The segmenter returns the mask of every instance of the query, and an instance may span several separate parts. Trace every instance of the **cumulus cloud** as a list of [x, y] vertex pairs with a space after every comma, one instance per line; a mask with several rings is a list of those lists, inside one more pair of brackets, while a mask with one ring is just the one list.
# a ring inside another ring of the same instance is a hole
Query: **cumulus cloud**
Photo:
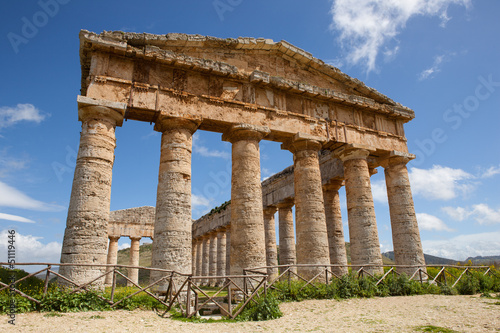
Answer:
[[130, 248], [130, 243], [124, 243], [118, 246], [118, 250], [122, 250], [125, 249]]
[[500, 252], [500, 232], [490, 232], [486, 233], [473, 234], [465, 235], [461, 235], [445, 240], [423, 240], [422, 243], [424, 253], [456, 260], [464, 260], [468, 257], [498, 255]]
[[486, 225], [496, 224], [500, 223], [500, 209], [494, 209], [490, 207], [486, 204], [477, 204], [472, 206], [472, 208], [456, 207], [443, 207], [442, 210], [455, 220], [462, 221], [472, 217], [478, 224]]
[[29, 223], [35, 223], [35, 221], [19, 216], [9, 214], [1, 213], [0, 214], [0, 220], [6, 220], [18, 222]]
[[[30, 235], [24, 235], [16, 232], [15, 236], [16, 254], [16, 262], [40, 262], [59, 263], [62, 244], [57, 242], [42, 243], [43, 237], [41, 237]], [[0, 261], [5, 262], [7, 261], [8, 236], [9, 235], [7, 230], [2, 230], [0, 233]]]
[[19, 208], [38, 211], [60, 211], [64, 209], [64, 207], [57, 205], [43, 202], [32, 198], [20, 191], [0, 181], [0, 206], [8, 207]]
[[435, 165], [430, 169], [421, 169], [412, 167], [409, 174], [412, 190], [414, 195], [420, 195], [428, 199], [449, 200], [455, 198], [460, 194], [464, 194], [472, 190], [475, 184], [472, 182], [475, 178], [474, 176], [460, 169], [454, 169], [437, 165]]
[[45, 119], [46, 115], [41, 114], [40, 110], [31, 104], [18, 104], [14, 107], [0, 107], [0, 129], [12, 126], [19, 122], [24, 121], [29, 121], [39, 123]]
[[405, 27], [408, 20], [416, 16], [437, 16], [441, 18], [441, 27], [445, 25], [450, 18], [447, 13], [448, 7], [453, 4], [461, 5], [466, 7], [470, 5], [470, 0], [394, 0], [390, 1], [382, 0], [334, 0], [331, 9], [332, 20], [331, 29], [339, 32], [339, 38], [341, 42], [348, 50], [346, 60], [353, 64], [362, 64], [366, 66], [368, 73], [376, 68], [376, 61], [379, 51], [385, 47], [386, 56], [393, 56], [398, 51], [398, 46], [388, 47], [389, 42], [396, 42], [395, 39]]
[[193, 137], [193, 152], [199, 154], [204, 157], [213, 157], [225, 159], [230, 159], [231, 157], [230, 153], [225, 151], [213, 150], [210, 149], [202, 145], [200, 141], [199, 137], [196, 133]]
[[419, 228], [420, 230], [424, 230], [433, 231], [431, 230], [440, 231], [454, 231], [448, 227], [442, 220], [432, 215], [424, 213], [417, 213], [416, 215], [418, 223]]

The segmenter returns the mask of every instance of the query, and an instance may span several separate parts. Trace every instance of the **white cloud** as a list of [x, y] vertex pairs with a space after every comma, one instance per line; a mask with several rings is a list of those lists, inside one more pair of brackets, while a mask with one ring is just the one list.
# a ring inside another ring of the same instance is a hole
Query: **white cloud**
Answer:
[[[62, 244], [58, 242], [52, 242], [45, 244], [40, 241], [44, 238], [30, 235], [23, 235], [17, 232], [14, 237], [16, 249], [15, 258], [16, 262], [36, 262], [59, 263]], [[0, 261], [6, 262], [7, 257], [8, 235], [9, 235], [7, 230], [2, 230], [0, 233]], [[26, 270], [28, 270], [22, 267], [18, 267]]]
[[480, 175], [480, 178], [484, 178], [483, 179], [492, 177], [498, 174], [500, 174], [500, 166], [496, 167], [493, 166], [489, 168]]
[[193, 137], [193, 152], [205, 157], [213, 157], [226, 159], [230, 159], [231, 157], [230, 153], [225, 151], [213, 150], [211, 150], [204, 146], [200, 144], [199, 136], [196, 133]]
[[464, 194], [470, 191], [474, 188], [474, 184], [470, 181], [476, 178], [472, 175], [460, 169], [454, 169], [437, 165], [435, 165], [430, 169], [420, 169], [412, 167], [409, 174], [412, 190], [414, 195], [420, 195], [428, 199], [449, 200], [455, 198], [460, 194]]
[[58, 205], [46, 203], [34, 199], [30, 197], [18, 190], [0, 181], [0, 206], [26, 209], [38, 211], [60, 211], [64, 209], [64, 207]]
[[464, 235], [460, 235], [447, 240], [423, 240], [422, 243], [424, 253], [456, 260], [464, 260], [468, 257], [500, 255], [500, 232], [489, 232], [485, 233]]
[[35, 223], [35, 221], [19, 216], [9, 214], [1, 213], [0, 214], [0, 220], [6, 220], [18, 222], [29, 223]]
[[436, 217], [432, 215], [424, 213], [417, 213], [416, 215], [418, 223], [419, 228], [420, 230], [424, 230], [433, 231], [431, 230], [440, 231], [454, 231], [448, 227], [443, 221]]
[[387, 190], [385, 180], [377, 180], [379, 181], [372, 182], [371, 185], [373, 200], [376, 201], [383, 203], [388, 204]]
[[14, 171], [18, 171], [24, 169], [26, 169], [29, 162], [29, 157], [23, 157], [22, 159], [10, 157], [8, 155], [8, 150], [9, 149], [5, 148], [0, 151], [0, 177], [4, 177], [8, 174]]
[[118, 250], [122, 250], [125, 249], [130, 248], [130, 243], [124, 243], [118, 246]]
[[199, 195], [191, 194], [191, 203], [193, 207], [198, 207], [200, 206], [205, 207], [209, 207], [210, 205], [210, 201], [206, 198], [201, 195]]
[[472, 206], [472, 209], [460, 207], [452, 208], [454, 207], [443, 207], [442, 210], [454, 219], [458, 221], [462, 221], [471, 217], [479, 223], [484, 225], [495, 224], [500, 223], [500, 209], [496, 210], [491, 208], [486, 204], [477, 204]]
[[441, 65], [446, 57], [443, 55], [439, 55], [434, 58], [434, 60], [433, 65], [429, 68], [423, 71], [418, 75], [418, 79], [421, 81], [426, 79], [432, 76], [432, 74], [436, 73], [441, 71]]
[[46, 115], [41, 114], [39, 109], [37, 109], [34, 105], [30, 104], [17, 104], [17, 107], [0, 107], [0, 129], [14, 125], [19, 122], [24, 121], [30, 121], [38, 123], [45, 119]]
[[[331, 9], [332, 20], [331, 29], [339, 31], [339, 38], [343, 45], [347, 46], [348, 52], [346, 60], [354, 64], [361, 63], [366, 66], [368, 73], [376, 68], [376, 61], [379, 51], [385, 46], [391, 41], [395, 42], [395, 38], [405, 27], [408, 20], [416, 15], [429, 16], [439, 16], [441, 20], [441, 26], [444, 26], [449, 19], [447, 12], [448, 7], [453, 4], [469, 6], [470, 0], [384, 0], [334, 0]], [[397, 46], [391, 48], [397, 51]]]

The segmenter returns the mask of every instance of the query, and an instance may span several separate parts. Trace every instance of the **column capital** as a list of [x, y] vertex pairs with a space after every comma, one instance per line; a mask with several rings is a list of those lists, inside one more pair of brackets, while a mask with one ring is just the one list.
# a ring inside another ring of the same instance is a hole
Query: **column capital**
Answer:
[[162, 133], [167, 131], [179, 129], [183, 129], [187, 130], [192, 135], [198, 128], [201, 122], [200, 120], [189, 119], [179, 118], [175, 118], [160, 114], [158, 118], [155, 123], [154, 130]]
[[266, 206], [268, 207], [264, 207], [263, 212], [265, 216], [268, 215], [274, 215], [277, 211], [278, 210], [277, 206]]
[[143, 238], [140, 236], [129, 236], [129, 237], [132, 241], [136, 241], [139, 240], [139, 241]]
[[415, 155], [413, 154], [403, 152], [395, 151], [391, 151], [386, 155], [381, 158], [379, 162], [382, 167], [387, 168], [396, 165], [404, 164], [405, 165], [410, 161], [415, 158]]
[[120, 237], [121, 236], [115, 235], [108, 235], [109, 240], [114, 241], [118, 241]]
[[78, 120], [84, 122], [91, 119], [102, 119], [107, 120], [112, 122], [114, 126], [122, 127], [125, 112], [127, 107], [125, 103], [113, 102], [91, 98], [84, 96], [77, 96], [78, 110]]
[[230, 127], [228, 131], [224, 132], [222, 136], [222, 140], [233, 143], [242, 140], [254, 140], [259, 141], [261, 140], [270, 133], [270, 129], [265, 126], [259, 126], [247, 124], [238, 124]]
[[279, 208], [277, 209], [286, 208], [290, 208], [294, 206], [295, 204], [294, 199], [292, 198], [288, 198], [281, 202], [276, 205]]
[[332, 153], [344, 162], [348, 160], [357, 159], [367, 159], [371, 152], [375, 151], [372, 147], [364, 145], [356, 144], [347, 144], [337, 149]]
[[281, 149], [290, 151], [294, 153], [305, 150], [312, 150], [319, 151], [322, 147], [323, 141], [318, 137], [312, 135], [301, 133], [297, 133], [290, 141], [286, 142], [281, 145]]
[[345, 181], [344, 180], [339, 178], [334, 178], [336, 179], [331, 179], [327, 184], [323, 185], [323, 189], [325, 190], [329, 190], [338, 191], [341, 187], [345, 185]]

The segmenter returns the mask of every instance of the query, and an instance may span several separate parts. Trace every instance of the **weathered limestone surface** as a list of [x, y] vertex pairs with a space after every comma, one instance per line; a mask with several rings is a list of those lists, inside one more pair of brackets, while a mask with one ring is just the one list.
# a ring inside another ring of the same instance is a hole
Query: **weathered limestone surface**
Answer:
[[109, 216], [108, 231], [108, 235], [123, 237], [148, 237], [153, 238], [154, 232], [154, 227], [156, 208], [149, 206], [142, 206], [144, 207], [139, 207], [113, 211], [110, 212]]
[[372, 194], [370, 182], [370, 174], [368, 166], [367, 158], [370, 152], [368, 150], [359, 148], [348, 148], [339, 152], [339, 157], [343, 160], [344, 164], [345, 185], [347, 201], [349, 227], [351, 262], [353, 265], [360, 264], [380, 265], [380, 267], [367, 268], [368, 272], [380, 274], [383, 273], [382, 265], [382, 261]]
[[232, 143], [232, 167], [231, 190], [231, 242], [230, 271], [231, 275], [241, 275], [245, 268], [265, 266], [265, 241], [262, 202], [262, 192], [260, 176], [260, 155], [259, 142], [265, 134], [269, 132], [268, 128], [243, 125], [237, 125], [222, 137]]
[[[156, 121], [155, 130], [162, 132], [160, 162], [154, 234], [154, 239], [152, 247], [152, 267], [173, 270], [180, 273], [190, 274], [192, 267], [192, 230], [191, 207], [191, 162], [192, 136], [199, 124], [189, 120], [171, 119], [167, 117], [161, 117]], [[160, 290], [167, 286], [160, 286]]]
[[[265, 231], [266, 253], [266, 266], [274, 266], [278, 265], [277, 255], [277, 251], [275, 225], [275, 214], [278, 208], [272, 206], [264, 210], [264, 223]], [[269, 276], [269, 281], [273, 281], [278, 275], [278, 268], [268, 268], [267, 272]]]
[[[218, 238], [216, 233], [212, 233], [210, 236], [210, 240], [209, 259], [209, 276], [216, 276], [217, 272], [217, 257], [218, 259], [217, 252], [218, 246], [217, 242]], [[211, 286], [215, 286], [217, 281], [213, 279], [209, 279], [209, 285]]]
[[[296, 265], [296, 251], [295, 234], [292, 208], [294, 204], [292, 200], [288, 200], [278, 204], [279, 214], [279, 264], [282, 265]], [[296, 272], [296, 268], [292, 268], [293, 271]]]
[[[80, 145], [76, 163], [75, 171], [61, 255], [61, 263], [86, 263], [105, 264], [107, 260], [108, 223], [110, 203], [112, 170], [114, 160], [115, 138], [115, 127], [122, 124], [124, 112], [124, 105], [116, 103], [106, 107], [87, 104], [85, 98], [80, 98], [79, 109], [79, 118], [82, 122], [82, 130], [80, 138]], [[62, 266], [59, 273], [77, 283], [82, 283], [92, 280], [105, 271], [103, 267], [74, 267]], [[100, 283], [104, 283], [104, 277]]]
[[230, 275], [230, 260], [231, 252], [230, 254], [231, 246], [231, 236], [230, 227], [227, 227], [226, 230], [227, 230], [226, 233], [226, 275]]
[[[209, 276], [209, 270], [210, 250], [210, 242], [211, 240], [208, 235], [203, 238], [203, 246], [202, 267], [202, 272], [201, 276], [205, 277]], [[203, 279], [202, 281], [201, 279], [201, 284], [207, 285], [209, 281], [208, 279]]]
[[[421, 243], [411, 190], [406, 164], [413, 156], [406, 154], [398, 154], [392, 153], [382, 164], [385, 169], [385, 175], [390, 213], [394, 252], [396, 265], [425, 265], [425, 261]], [[415, 272], [416, 268], [398, 268], [399, 271], [411, 276]]]
[[[192, 273], [196, 276], [203, 276], [203, 265], [204, 243], [202, 238], [198, 238], [196, 243], [197, 248], [196, 265], [196, 273]], [[195, 281], [198, 282], [200, 281]]]
[[[115, 265], [117, 264], [118, 244], [119, 237], [109, 236], [109, 242], [107, 260], [107, 264], [110, 265]], [[113, 278], [113, 274], [109, 273], [111, 274], [106, 275], [105, 280], [105, 285], [111, 285], [112, 283]], [[107, 270], [107, 271], [111, 271], [112, 269], [110, 266]]]
[[[290, 148], [294, 155], [294, 175], [296, 222], [297, 248], [297, 264], [310, 264], [329, 265], [330, 263], [328, 239], [326, 225], [325, 212], [321, 182], [318, 153], [321, 147], [320, 143], [316, 141], [308, 139], [297, 139]], [[318, 267], [298, 267], [298, 274], [307, 279], [309, 279], [321, 272], [322, 268]]]
[[[333, 180], [328, 184], [323, 187], [323, 193], [325, 204], [325, 213], [329, 243], [330, 263], [333, 265], [347, 265], [347, 259], [343, 229], [339, 194], [339, 190], [343, 185], [343, 180]], [[339, 276], [349, 273], [347, 267], [334, 267], [332, 271]]]
[[[139, 253], [140, 241], [141, 237], [132, 237], [130, 238], [131, 242], [129, 264], [131, 266], [139, 266], [139, 259], [140, 251]], [[128, 271], [128, 276], [134, 283], [138, 284], [139, 280], [139, 270], [136, 268], [129, 268]], [[127, 286], [133, 286], [133, 284], [129, 281], [127, 281]]]
[[197, 245], [197, 241], [193, 239], [192, 242], [192, 274], [193, 276], [197, 276], [197, 259], [198, 251], [197, 253], [198, 248]]
[[[217, 233], [217, 271], [216, 275], [219, 276], [225, 276], [226, 274], [226, 246], [227, 248], [226, 239], [226, 231], [224, 230], [219, 230]], [[224, 281], [224, 279], [220, 279], [216, 282], [218, 286], [222, 285]]]

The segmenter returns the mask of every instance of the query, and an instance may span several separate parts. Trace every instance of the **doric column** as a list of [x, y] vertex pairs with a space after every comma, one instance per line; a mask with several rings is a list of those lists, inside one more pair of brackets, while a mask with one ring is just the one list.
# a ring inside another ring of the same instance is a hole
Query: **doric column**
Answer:
[[[303, 139], [298, 136], [290, 146], [290, 149], [294, 156], [294, 183], [295, 199], [296, 221], [297, 249], [297, 264], [307, 264], [330, 265], [328, 240], [321, 179], [318, 153], [321, 147], [320, 142], [310, 139]], [[324, 267], [298, 267], [297, 273], [306, 279], [310, 279], [322, 271], [324, 271]]]
[[[199, 124], [190, 120], [182, 119], [172, 119], [160, 116], [155, 125], [155, 130], [162, 132], [160, 161], [157, 194], [156, 212], [154, 230], [154, 239], [152, 247], [152, 267], [172, 270], [181, 273], [190, 274], [192, 267], [192, 229], [191, 206], [191, 164], [192, 136]], [[167, 284], [158, 285], [158, 290], [166, 290]], [[155, 277], [160, 274], [154, 273]]]
[[230, 275], [230, 266], [231, 260], [230, 261], [231, 252], [230, 254], [231, 246], [231, 233], [229, 228], [226, 228], [226, 266], [225, 275]]
[[[107, 257], [108, 224], [110, 207], [111, 186], [115, 144], [115, 127], [122, 125], [126, 104], [106, 102], [105, 106], [98, 105], [98, 100], [80, 96], [78, 98], [79, 108], [78, 113], [82, 126], [79, 149], [76, 164], [61, 255], [61, 263], [70, 263], [77, 264], [86, 263], [105, 264]], [[78, 284], [89, 282], [99, 276], [105, 271], [104, 267], [81, 266], [61, 266], [59, 273]], [[104, 278], [92, 284], [95, 286], [104, 283]], [[65, 284], [64, 280], [60, 279], [61, 283]]]
[[[203, 239], [198, 237], [196, 245], [197, 246], [196, 265], [196, 276], [202, 276], [203, 272], [202, 268], [203, 258]], [[194, 282], [198, 282], [200, 281], [196, 281]]]
[[[139, 266], [140, 243], [141, 237], [130, 237], [131, 241], [130, 253], [129, 260], [129, 265], [132, 266]], [[132, 280], [134, 283], [138, 284], [139, 282], [139, 269], [135, 268], [129, 268], [128, 271], [128, 278]], [[127, 285], [129, 286], [133, 286], [132, 282], [127, 281]]]
[[[291, 199], [278, 204], [279, 226], [279, 265], [296, 265], [296, 248], [295, 235], [292, 206], [293, 207], [295, 203]], [[296, 273], [296, 268], [292, 268], [292, 271]]]
[[[203, 246], [202, 267], [202, 272], [201, 276], [205, 277], [209, 276], [209, 269], [210, 249], [210, 239], [207, 235], [203, 235]], [[200, 281], [202, 285], [207, 285], [209, 281], [208, 279], [204, 279]]]
[[[225, 276], [226, 274], [226, 246], [227, 248], [226, 239], [226, 232], [223, 228], [217, 232], [217, 276]], [[220, 279], [217, 281], [217, 285], [221, 286], [224, 282], [224, 279]]]
[[[210, 241], [209, 262], [209, 276], [213, 277], [217, 275], [217, 234], [216, 232], [212, 232], [209, 237], [210, 237]], [[211, 286], [215, 286], [217, 280], [213, 279], [209, 279], [209, 285]]]
[[198, 248], [197, 245], [197, 241], [198, 240], [194, 239], [192, 241], [192, 267], [191, 274], [194, 276], [196, 276], [196, 272], [197, 266], [196, 267], [197, 261], [197, 252]]
[[373, 200], [370, 182], [370, 173], [368, 165], [367, 158], [370, 154], [369, 150], [349, 146], [338, 152], [338, 156], [344, 162], [344, 174], [348, 213], [350, 243], [351, 263], [354, 265], [380, 265], [380, 267], [367, 268], [367, 271], [373, 274], [383, 274], [382, 261]]
[[[107, 264], [110, 265], [116, 265], [117, 263], [118, 244], [119, 236], [109, 236], [109, 241], [107, 259]], [[106, 275], [105, 281], [105, 285], [108, 286], [112, 284], [113, 276], [112, 272], [111, 274]], [[113, 269], [112, 267], [108, 267], [107, 271], [112, 271]]]
[[231, 247], [231, 275], [242, 275], [243, 269], [248, 268], [265, 266], [265, 242], [262, 203], [262, 194], [260, 172], [260, 155], [259, 142], [270, 130], [266, 128], [248, 125], [235, 125], [228, 132], [223, 135], [223, 140], [232, 142], [231, 217], [232, 232]]
[[[347, 265], [347, 259], [341, 212], [339, 194], [339, 190], [343, 185], [343, 180], [332, 180], [323, 187], [323, 195], [325, 203], [325, 213], [329, 244], [330, 262], [333, 265]], [[347, 266], [343, 267], [334, 267], [332, 272], [339, 276], [347, 274], [348, 270]]]
[[[425, 266], [425, 261], [414, 206], [407, 168], [406, 164], [415, 156], [405, 153], [391, 152], [388, 158], [381, 162], [385, 170], [385, 174], [390, 214], [394, 253], [396, 265], [420, 265]], [[401, 273], [405, 273], [410, 276], [416, 271], [416, 267], [398, 268]]]
[[[275, 214], [278, 208], [272, 206], [264, 208], [264, 225], [265, 231], [266, 253], [266, 266], [278, 266], [277, 255], [276, 235], [275, 228]], [[267, 271], [269, 277], [269, 281], [274, 280], [278, 275], [278, 268], [277, 267], [273, 268], [268, 268]]]

